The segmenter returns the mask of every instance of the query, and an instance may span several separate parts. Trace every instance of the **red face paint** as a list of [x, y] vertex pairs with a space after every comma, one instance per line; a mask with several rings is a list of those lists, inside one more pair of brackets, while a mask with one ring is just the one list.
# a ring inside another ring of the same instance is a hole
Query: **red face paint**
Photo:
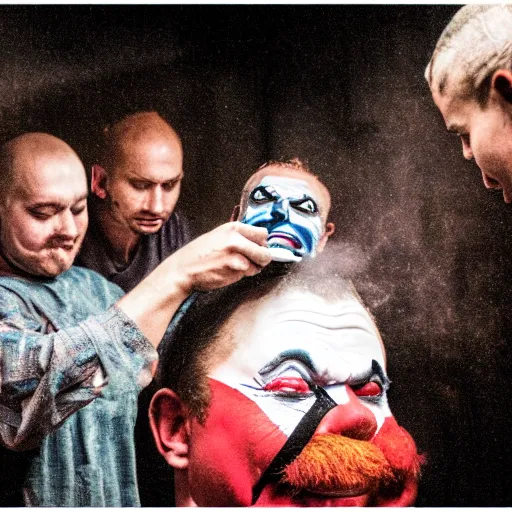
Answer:
[[[190, 449], [190, 463], [188, 469], [188, 483], [191, 495], [198, 506], [250, 506], [253, 488], [265, 470], [285, 443], [287, 438], [259, 407], [256, 403], [238, 391], [214, 379], [210, 379], [211, 400], [205, 425], [194, 422], [192, 426]], [[364, 506], [370, 504], [386, 505], [393, 502], [397, 506], [405, 506], [413, 504], [416, 494], [420, 460], [416, 453], [416, 448], [409, 434], [398, 426], [393, 417], [387, 418], [379, 432], [372, 441], [382, 452], [401, 480], [394, 492], [380, 496], [370, 495], [340, 497], [314, 494], [309, 492], [292, 493], [288, 487], [273, 483], [266, 486], [255, 505], [260, 506]], [[288, 385], [295, 383], [280, 383]]]

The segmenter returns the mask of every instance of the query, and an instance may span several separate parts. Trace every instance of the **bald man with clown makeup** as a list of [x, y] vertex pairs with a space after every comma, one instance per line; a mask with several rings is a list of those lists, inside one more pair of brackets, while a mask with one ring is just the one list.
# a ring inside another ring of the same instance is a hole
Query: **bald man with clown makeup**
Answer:
[[166, 346], [161, 356], [158, 377], [161, 388], [154, 396], [150, 409], [150, 421], [158, 450], [174, 471], [175, 505], [181, 506], [407, 506], [414, 503], [422, 460], [410, 435], [398, 425], [387, 403], [388, 381], [385, 350], [377, 327], [351, 285], [334, 273], [321, 275], [318, 258], [289, 266], [291, 273], [277, 276], [273, 265], [259, 275], [222, 290], [201, 296], [190, 308], [177, 327], [173, 343]]

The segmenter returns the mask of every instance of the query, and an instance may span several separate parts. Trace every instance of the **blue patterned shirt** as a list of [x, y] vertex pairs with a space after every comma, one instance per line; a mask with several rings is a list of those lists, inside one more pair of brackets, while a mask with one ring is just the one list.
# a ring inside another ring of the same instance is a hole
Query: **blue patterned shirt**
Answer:
[[134, 323], [119, 309], [113, 305], [123, 294], [121, 289], [94, 272], [77, 266], [53, 279], [10, 277], [0, 277], [0, 439], [3, 445], [12, 450], [36, 449], [31, 457], [23, 489], [25, 504], [29, 506], [139, 506], [139, 498], [137, 488], [133, 432], [136, 418], [138, 392], [151, 381], [153, 366], [157, 358], [156, 351]]

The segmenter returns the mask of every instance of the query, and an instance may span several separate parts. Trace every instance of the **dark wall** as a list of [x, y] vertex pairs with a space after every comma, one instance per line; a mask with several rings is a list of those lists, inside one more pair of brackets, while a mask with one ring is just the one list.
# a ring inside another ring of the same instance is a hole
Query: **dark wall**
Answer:
[[428, 457], [417, 506], [511, 506], [510, 443], [511, 422], [509, 301], [512, 270], [510, 212], [500, 196], [485, 190], [475, 164], [463, 161], [458, 141], [448, 137], [422, 75], [438, 36], [459, 6], [350, 6], [346, 5], [238, 6], [0, 6], [0, 52], [2, 93], [0, 97], [0, 134], [3, 139], [25, 130], [44, 130], [68, 140], [88, 163], [94, 149], [94, 132], [111, 119], [138, 109], [156, 108], [180, 131], [184, 143], [186, 180], [179, 207], [192, 218], [199, 233], [227, 220], [249, 173], [265, 159], [297, 156], [308, 162], [332, 190], [337, 231], [331, 243], [339, 245], [339, 261], [353, 274], [356, 284], [378, 320], [388, 351], [392, 410]]

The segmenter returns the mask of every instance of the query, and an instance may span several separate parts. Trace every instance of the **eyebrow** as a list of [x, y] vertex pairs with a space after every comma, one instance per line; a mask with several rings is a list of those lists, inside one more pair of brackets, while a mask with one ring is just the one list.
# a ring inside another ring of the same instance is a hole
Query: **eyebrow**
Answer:
[[[41, 201], [29, 205], [30, 209], [31, 208], [57, 207], [58, 208], [63, 206], [65, 204], [57, 201]], [[87, 193], [74, 200], [72, 204], [75, 204], [82, 201], [86, 200], [88, 196], [88, 193]]]
[[[261, 185], [253, 189], [251, 194], [257, 190], [263, 190], [274, 198], [278, 197], [280, 198], [284, 196], [278, 192], [273, 185], [269, 184], [270, 185]], [[288, 196], [289, 201], [292, 203], [304, 202], [305, 201], [310, 200], [317, 204], [317, 203], [313, 196], [304, 192], [303, 191], [302, 196]]]
[[179, 175], [171, 179], [162, 181], [163, 182], [153, 180], [139, 175], [135, 172], [127, 177], [130, 180], [140, 181], [150, 183], [167, 183], [171, 182], [171, 183], [179, 181], [184, 178], [184, 172], [182, 171]]
[[391, 382], [378, 361], [372, 358], [372, 363], [371, 368], [359, 374], [351, 374], [348, 381], [352, 385], [363, 382], [367, 382], [372, 376], [377, 375], [386, 391], [389, 387], [390, 383]]
[[314, 373], [318, 373], [318, 370], [311, 357], [309, 353], [303, 350], [299, 349], [291, 349], [280, 353], [257, 372], [261, 375], [267, 374], [271, 372], [284, 362], [291, 359], [297, 360], [301, 362], [306, 366]]
[[385, 389], [389, 388], [390, 382], [390, 381], [388, 377], [381, 366], [379, 362], [374, 359], [372, 361], [372, 365], [371, 372], [372, 370], [372, 375], [376, 374], [380, 379]]

